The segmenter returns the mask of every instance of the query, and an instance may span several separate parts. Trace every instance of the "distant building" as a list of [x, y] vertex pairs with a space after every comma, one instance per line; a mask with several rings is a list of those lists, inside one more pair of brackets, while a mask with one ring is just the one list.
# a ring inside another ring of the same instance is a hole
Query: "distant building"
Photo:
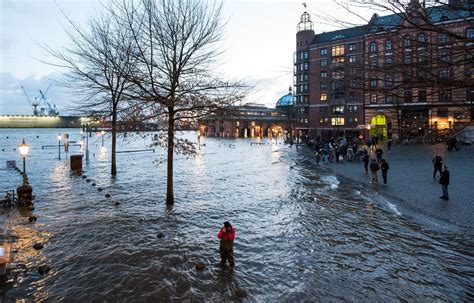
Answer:
[[[297, 26], [296, 47], [294, 58], [294, 81], [298, 128], [300, 132], [327, 137], [336, 137], [342, 135], [350, 137], [371, 136], [387, 137], [393, 134], [409, 135], [418, 130], [441, 130], [459, 128], [473, 120], [473, 62], [474, 32], [472, 10], [464, 9], [462, 1], [450, 1], [450, 5], [440, 5], [423, 10], [419, 1], [412, 0], [407, 8], [406, 19], [400, 13], [381, 17], [374, 14], [369, 24], [315, 35], [310, 15], [304, 11]], [[428, 30], [422, 23], [428, 21], [432, 27], [443, 31]], [[449, 33], [461, 37], [455, 41], [449, 39]], [[408, 22], [418, 26], [403, 26]]]
[[290, 87], [290, 92], [282, 97], [277, 101], [276, 108], [269, 108], [261, 104], [249, 103], [239, 106], [234, 106], [223, 109], [220, 113], [200, 119], [199, 122], [199, 133], [204, 136], [211, 137], [237, 138], [258, 137], [269, 137], [281, 135], [289, 131], [294, 123], [293, 119], [293, 95]]

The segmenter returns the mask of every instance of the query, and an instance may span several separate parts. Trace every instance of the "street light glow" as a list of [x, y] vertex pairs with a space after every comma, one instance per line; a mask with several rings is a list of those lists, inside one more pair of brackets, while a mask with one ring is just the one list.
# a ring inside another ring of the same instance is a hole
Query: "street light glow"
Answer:
[[25, 139], [23, 139], [22, 144], [18, 146], [20, 154], [23, 158], [27, 157], [29, 150], [29, 144], [28, 146], [25, 142]]

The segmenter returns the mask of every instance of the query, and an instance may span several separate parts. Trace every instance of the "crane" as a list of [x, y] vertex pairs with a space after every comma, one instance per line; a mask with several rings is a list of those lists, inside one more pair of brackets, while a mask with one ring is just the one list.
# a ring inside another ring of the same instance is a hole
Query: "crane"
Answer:
[[51, 103], [46, 99], [46, 95], [49, 90], [51, 86], [51, 83], [44, 92], [41, 89], [39, 90], [41, 98], [46, 106], [46, 108], [42, 108], [42, 113], [46, 109], [48, 110], [48, 115], [52, 116], [56, 116], [59, 115], [59, 112], [55, 105]]
[[35, 115], [35, 116], [40, 114], [39, 108], [40, 102], [36, 96], [34, 102], [31, 102], [31, 101], [24, 87], [22, 85], [21, 88], [22, 89], [25, 96], [29, 104], [29, 105], [33, 107], [33, 115]]

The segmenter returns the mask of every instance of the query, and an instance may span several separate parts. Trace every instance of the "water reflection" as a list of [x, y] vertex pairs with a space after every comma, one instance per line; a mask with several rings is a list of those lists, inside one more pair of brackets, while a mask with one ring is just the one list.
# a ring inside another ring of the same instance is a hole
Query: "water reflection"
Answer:
[[[317, 300], [338, 301], [415, 301], [420, 299], [428, 301], [472, 301], [471, 274], [474, 270], [472, 230], [455, 233], [426, 231], [408, 221], [388, 205], [396, 202], [386, 200], [364, 187], [334, 175], [330, 169], [320, 165], [282, 144], [249, 144], [266, 140], [234, 140], [202, 138], [201, 154], [197, 158], [175, 157], [175, 206], [167, 206], [164, 199], [166, 191], [166, 165], [154, 165], [156, 159], [164, 156], [164, 149], [157, 149], [156, 154], [117, 154], [118, 176], [113, 183], [110, 178], [110, 153], [101, 154], [100, 146], [91, 146], [91, 152], [96, 154], [85, 167], [90, 183], [77, 176], [70, 176], [67, 161], [57, 161], [57, 149], [31, 153], [30, 181], [37, 197], [35, 214], [39, 217], [37, 224], [28, 224], [26, 218], [14, 211], [7, 219], [2, 238], [19, 246], [14, 262], [34, 268], [43, 262], [51, 265], [52, 271], [44, 277], [28, 270], [2, 299], [8, 302], [19, 298], [34, 301], [194, 301], [235, 301], [234, 292], [238, 285], [248, 291], [248, 301], [265, 301], [269, 302]], [[218, 267], [219, 258], [217, 232], [225, 220], [231, 221], [238, 231], [235, 246], [236, 269], [232, 271]], [[5, 189], [21, 181], [21, 176], [0, 168], [0, 186]], [[145, 149], [150, 142], [140, 135], [137, 140], [128, 139], [127, 143], [119, 142], [120, 150]], [[33, 251], [31, 246], [37, 240], [47, 244], [41, 252]], [[195, 264], [198, 260], [208, 266], [203, 272], [195, 271]], [[49, 139], [38, 139], [32, 145], [47, 145]], [[92, 180], [105, 189], [102, 193], [91, 185]], [[38, 130], [41, 138], [50, 137], [45, 130]], [[25, 134], [18, 131], [10, 135], [21, 137]], [[111, 146], [107, 135], [104, 146]], [[112, 198], [105, 198], [103, 193], [110, 193]], [[165, 237], [156, 237], [160, 231]]]

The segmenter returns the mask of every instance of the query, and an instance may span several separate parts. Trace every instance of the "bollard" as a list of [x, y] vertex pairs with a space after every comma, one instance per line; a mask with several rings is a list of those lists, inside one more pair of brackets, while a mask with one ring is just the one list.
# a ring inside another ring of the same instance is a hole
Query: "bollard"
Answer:
[[71, 155], [70, 158], [70, 170], [73, 171], [82, 171], [82, 155]]

